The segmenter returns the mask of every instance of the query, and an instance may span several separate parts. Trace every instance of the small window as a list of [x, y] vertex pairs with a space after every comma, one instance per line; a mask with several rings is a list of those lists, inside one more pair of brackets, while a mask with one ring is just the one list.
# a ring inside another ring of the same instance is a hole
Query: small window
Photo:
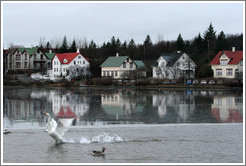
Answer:
[[216, 75], [218, 76], [222, 76], [222, 69], [216, 69]]
[[131, 62], [130, 64], [130, 68], [133, 68], [133, 63]]
[[76, 61], [74, 61], [74, 66], [76, 63]]
[[126, 62], [123, 62], [123, 68], [126, 68]]
[[228, 76], [232, 76], [232, 69], [226, 69], [226, 75]]

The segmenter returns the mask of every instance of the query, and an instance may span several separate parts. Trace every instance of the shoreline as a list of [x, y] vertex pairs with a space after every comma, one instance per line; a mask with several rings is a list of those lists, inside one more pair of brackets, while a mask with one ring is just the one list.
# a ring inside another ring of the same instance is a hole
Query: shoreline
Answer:
[[85, 85], [81, 86], [81, 85], [75, 83], [71, 84], [61, 83], [45, 83], [37, 82], [33, 83], [27, 82], [29, 83], [17, 83], [11, 84], [13, 83], [7, 84], [3, 84], [3, 89], [5, 90], [9, 89], [13, 89], [13, 87], [20, 88], [25, 88], [29, 87], [30, 89], [35, 88], [47, 88], [45, 89], [59, 88], [64, 89], [62, 88], [77, 89], [124, 89], [128, 89], [147, 90], [159, 90], [157, 91], [166, 90], [185, 90], [183, 89], [190, 90], [237, 90], [235, 91], [243, 90], [243, 86], [232, 86], [234, 87], [223, 85], [183, 85], [179, 84], [165, 85], [148, 85], [144, 86], [128, 85]]

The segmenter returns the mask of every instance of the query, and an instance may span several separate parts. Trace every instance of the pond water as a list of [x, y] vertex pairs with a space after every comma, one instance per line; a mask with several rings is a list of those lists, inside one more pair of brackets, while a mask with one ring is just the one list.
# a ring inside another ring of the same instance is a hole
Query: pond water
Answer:
[[[23, 88], [19, 89], [11, 88], [4, 88], [3, 99], [3, 129], [7, 129], [13, 133], [3, 134], [3, 163], [10, 163], [129, 163], [243, 163], [243, 91], [216, 90], [194, 90], [190, 89], [170, 90], [156, 89], [148, 90], [129, 88], [51, 88]], [[56, 120], [62, 120], [64, 123], [69, 124], [68, 131], [63, 137], [67, 140], [62, 144], [55, 144], [55, 141], [45, 132], [47, 119], [44, 115], [46, 111]], [[107, 148], [105, 157], [95, 157], [90, 154], [90, 150], [100, 150], [104, 146]]]

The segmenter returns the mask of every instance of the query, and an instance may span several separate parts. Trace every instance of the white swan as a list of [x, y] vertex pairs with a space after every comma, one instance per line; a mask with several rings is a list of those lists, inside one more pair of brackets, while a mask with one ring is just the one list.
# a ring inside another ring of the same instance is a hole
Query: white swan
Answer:
[[44, 113], [48, 118], [47, 128], [46, 130], [51, 137], [57, 142], [55, 143], [62, 143], [67, 141], [63, 138], [63, 137], [65, 133], [68, 130], [66, 125], [65, 127], [64, 125], [59, 119], [58, 121], [58, 125], [57, 122], [52, 118], [51, 117], [49, 113]]

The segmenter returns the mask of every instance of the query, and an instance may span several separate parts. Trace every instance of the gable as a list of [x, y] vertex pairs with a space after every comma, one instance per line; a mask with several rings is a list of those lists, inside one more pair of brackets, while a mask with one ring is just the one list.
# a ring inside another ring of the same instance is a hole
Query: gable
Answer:
[[220, 61], [221, 57], [225, 55], [229, 60], [230, 61], [226, 64], [239, 64], [242, 59], [243, 61], [243, 51], [233, 51], [235, 52], [229, 51], [219, 51], [212, 61], [211, 61], [209, 65], [220, 65]]

